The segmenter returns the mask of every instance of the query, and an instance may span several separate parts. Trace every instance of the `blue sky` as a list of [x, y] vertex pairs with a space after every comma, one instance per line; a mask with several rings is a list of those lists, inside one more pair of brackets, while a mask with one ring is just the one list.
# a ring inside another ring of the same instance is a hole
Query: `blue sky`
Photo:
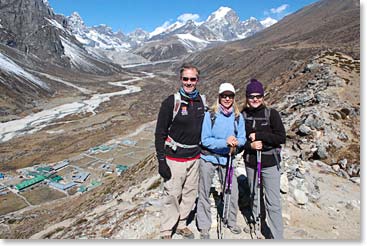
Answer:
[[174, 23], [178, 17], [184, 14], [190, 14], [197, 22], [205, 21], [210, 14], [215, 11], [221, 6], [231, 7], [243, 21], [253, 16], [259, 20], [262, 20], [268, 17], [278, 20], [290, 13], [292, 13], [309, 4], [317, 1], [315, 0], [260, 0], [256, 1], [252, 0], [48, 0], [55, 13], [62, 14], [69, 17], [73, 11], [78, 12], [87, 26], [92, 26], [101, 24], [105, 24], [112, 27], [113, 31], [121, 30], [125, 34], [129, 33], [138, 28], [142, 28], [146, 31], [151, 32], [156, 28], [163, 25]]

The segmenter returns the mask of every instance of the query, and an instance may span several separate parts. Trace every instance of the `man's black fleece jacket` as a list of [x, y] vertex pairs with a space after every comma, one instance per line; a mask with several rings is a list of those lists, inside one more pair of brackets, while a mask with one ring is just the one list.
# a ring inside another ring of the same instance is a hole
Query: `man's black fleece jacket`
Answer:
[[158, 116], [155, 134], [155, 146], [158, 159], [162, 159], [166, 156], [177, 158], [193, 158], [200, 154], [200, 147], [194, 148], [183, 148], [177, 147], [177, 151], [172, 151], [170, 147], [165, 147], [165, 141], [168, 135], [174, 140], [179, 143], [189, 145], [199, 145], [201, 138], [201, 132], [205, 109], [201, 98], [198, 94], [197, 98], [191, 99], [185, 98], [181, 96], [181, 100], [188, 103], [181, 103], [180, 108], [173, 122], [172, 122], [174, 103], [174, 95], [171, 95], [163, 101]]
[[[260, 120], [256, 121], [255, 129], [252, 126], [252, 120], [245, 120], [245, 125], [247, 141], [244, 147], [245, 150], [244, 155], [245, 165], [252, 168], [256, 168], [257, 163], [256, 156], [256, 150], [253, 150], [250, 145], [252, 143], [248, 136], [255, 131], [256, 140], [259, 140], [263, 142], [264, 150], [267, 150], [281, 147], [281, 144], [284, 144], [286, 140], [286, 136], [285, 129], [280, 117], [279, 113], [274, 109], [270, 109], [270, 124], [266, 124], [266, 120]], [[245, 108], [244, 110], [248, 117], [261, 118], [265, 118], [265, 106], [261, 105], [260, 107], [256, 108]], [[272, 155], [262, 155], [261, 160], [262, 167], [269, 167], [277, 165], [276, 158]]]

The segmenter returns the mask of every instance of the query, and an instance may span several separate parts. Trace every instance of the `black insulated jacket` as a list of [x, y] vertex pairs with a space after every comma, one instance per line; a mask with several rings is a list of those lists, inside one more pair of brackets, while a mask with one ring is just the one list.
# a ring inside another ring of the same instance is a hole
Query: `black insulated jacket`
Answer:
[[[285, 144], [286, 139], [286, 135], [284, 126], [281, 120], [279, 113], [274, 109], [270, 108], [270, 116], [268, 121], [266, 120], [265, 113], [265, 106], [263, 105], [259, 107], [254, 109], [246, 108], [244, 110], [246, 113], [246, 117], [251, 118], [262, 118], [262, 120], [256, 120], [255, 127], [253, 127], [253, 120], [245, 120], [246, 137], [247, 139], [246, 143], [244, 147], [244, 156], [245, 163], [247, 167], [256, 168], [257, 166], [257, 161], [256, 150], [253, 150], [250, 145], [251, 141], [249, 138], [250, 133], [256, 132], [256, 140], [261, 140], [263, 143], [263, 150], [265, 151], [273, 149], [281, 149], [281, 144]], [[261, 161], [262, 167], [269, 167], [274, 166], [278, 164], [274, 155], [262, 154]], [[278, 155], [279, 161], [281, 157]], [[245, 114], [243, 114], [243, 115], [245, 119]]]
[[[174, 95], [171, 95], [163, 101], [158, 116], [155, 134], [155, 146], [158, 159], [162, 159], [166, 156], [177, 158], [193, 158], [200, 154], [200, 147], [202, 123], [204, 118], [205, 108], [200, 95], [193, 99], [188, 99], [181, 96], [181, 100], [187, 103], [181, 103], [179, 110], [173, 122], [172, 122], [174, 103]], [[168, 135], [174, 140], [179, 143], [187, 145], [199, 145], [195, 148], [183, 148], [177, 147], [177, 150], [175, 151], [165, 145], [165, 141]]]

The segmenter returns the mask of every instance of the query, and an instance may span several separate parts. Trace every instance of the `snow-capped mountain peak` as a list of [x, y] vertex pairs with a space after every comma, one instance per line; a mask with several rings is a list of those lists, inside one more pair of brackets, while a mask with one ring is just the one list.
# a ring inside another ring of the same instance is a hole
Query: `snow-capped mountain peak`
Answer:
[[[70, 29], [73, 34], [77, 36], [77, 39], [79, 39], [78, 35], [79, 36], [83, 36], [83, 34], [87, 31], [87, 27], [85, 25], [83, 20], [79, 14], [78, 12], [74, 12], [67, 18], [67, 22]], [[84, 43], [86, 42], [81, 42]]]
[[163, 33], [172, 31], [178, 28], [179, 28], [184, 25], [184, 23], [180, 21], [177, 21], [172, 24], [169, 24], [169, 22], [165, 22], [163, 25], [158, 27], [153, 31], [149, 34], [149, 38], [151, 38], [155, 36], [163, 34]]
[[234, 10], [230, 9], [232, 8], [226, 7], [221, 6], [219, 9], [214, 12], [208, 17], [206, 21], [208, 22], [217, 21], [223, 20], [228, 13]]
[[49, 0], [43, 0], [43, 4], [48, 7], [50, 7], [50, 5], [48, 1]]
[[84, 26], [84, 22], [78, 12], [74, 12], [71, 14], [72, 15], [68, 17], [68, 21], [69, 25], [75, 25]]
[[[241, 21], [239, 17], [234, 10], [229, 7], [222, 6], [215, 11], [204, 21], [200, 21], [199, 15], [190, 13], [185, 13], [179, 16], [175, 22], [166, 21], [165, 23], [149, 33], [141, 29], [135, 31], [126, 35], [124, 35], [121, 31], [113, 32], [112, 28], [106, 25], [100, 25], [92, 27], [85, 26], [84, 22], [78, 13], [74, 12], [68, 19], [68, 25], [78, 41], [82, 43], [90, 52], [91, 48], [96, 48], [108, 50], [123, 50], [121, 51], [134, 50], [146, 44], [148, 48], [153, 46], [146, 41], [155, 42], [162, 42], [163, 48], [166, 43], [170, 44], [175, 40], [185, 47], [189, 52], [204, 48], [214, 42], [222, 42], [246, 38], [263, 29], [264, 27], [255, 17], [251, 17], [247, 20]], [[177, 50], [177, 46], [173, 46]]]
[[278, 22], [277, 21], [277, 20], [274, 19], [270, 17], [267, 17], [267, 18], [259, 22], [266, 28]]
[[125, 50], [131, 47], [129, 43], [125, 41], [126, 37], [121, 31], [113, 32], [112, 28], [104, 24], [101, 24], [97, 26], [89, 27], [85, 26], [84, 22], [80, 16], [77, 12], [73, 12], [71, 16], [68, 17], [68, 25], [72, 32], [75, 36], [79, 42], [86, 46], [91, 47], [101, 48], [110, 50], [111, 49], [121, 49]]

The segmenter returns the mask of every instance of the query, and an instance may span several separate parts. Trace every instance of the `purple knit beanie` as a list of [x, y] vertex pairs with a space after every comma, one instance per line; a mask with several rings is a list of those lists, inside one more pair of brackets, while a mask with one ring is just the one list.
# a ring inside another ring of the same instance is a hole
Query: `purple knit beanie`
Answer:
[[264, 91], [262, 83], [255, 79], [251, 79], [249, 84], [247, 85], [246, 90], [246, 96], [247, 96], [253, 93], [258, 93], [262, 95], [264, 95]]

